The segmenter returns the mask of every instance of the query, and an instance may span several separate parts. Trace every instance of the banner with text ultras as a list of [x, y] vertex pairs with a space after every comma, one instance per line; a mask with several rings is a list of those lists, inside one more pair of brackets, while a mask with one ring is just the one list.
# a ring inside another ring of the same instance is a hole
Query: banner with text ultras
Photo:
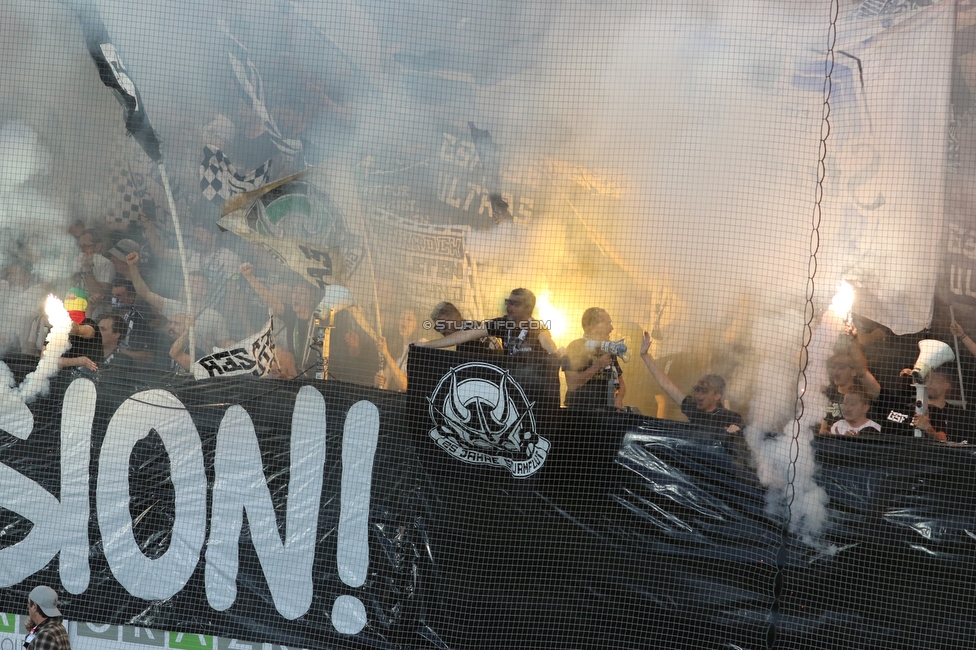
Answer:
[[411, 452], [391, 431], [403, 424], [395, 396], [329, 382], [307, 385], [249, 378], [162, 386], [150, 375], [108, 376], [92, 381], [60, 375], [50, 396], [32, 404], [33, 430], [0, 422], [0, 611], [20, 612], [30, 588], [47, 583], [61, 591], [65, 616], [74, 621], [143, 627], [308, 648], [430, 644], [416, 633], [422, 617], [420, 578], [426, 573], [421, 506], [417, 493], [419, 470]]

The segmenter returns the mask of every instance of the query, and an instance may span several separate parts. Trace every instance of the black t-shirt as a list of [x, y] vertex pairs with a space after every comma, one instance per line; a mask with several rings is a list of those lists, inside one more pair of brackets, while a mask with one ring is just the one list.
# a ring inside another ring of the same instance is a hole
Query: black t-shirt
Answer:
[[[689, 420], [693, 424], [707, 430], [715, 435], [716, 439], [726, 442], [732, 442], [736, 444], [744, 444], [742, 429], [746, 428], [743, 418], [737, 413], [721, 406], [710, 412], [703, 411], [698, 408], [692, 396], [686, 396], [681, 404], [681, 411]], [[733, 424], [738, 426], [741, 431], [731, 434], [727, 433], [727, 428]]]
[[[623, 375], [617, 357], [613, 355], [611, 365], [601, 369], [586, 383], [567, 393], [566, 398], [566, 407], [574, 409], [614, 408], [611, 394], [611, 382], [615, 383], [614, 392], [619, 385], [615, 378]], [[564, 370], [579, 372], [589, 369], [603, 352], [593, 353], [586, 349], [586, 339], [578, 339], [567, 345]]]
[[[314, 327], [314, 317], [307, 319], [299, 319], [290, 306], [286, 304], [284, 313], [279, 316], [286, 330], [288, 351], [294, 354], [296, 365], [299, 371], [316, 363], [321, 356], [321, 345], [315, 346]], [[336, 335], [333, 329], [332, 337]]]
[[126, 328], [119, 342], [119, 347], [137, 351], [152, 350], [155, 346], [155, 336], [150, 326], [150, 308], [139, 303], [132, 305], [127, 305], [123, 303], [118, 303], [113, 297], [112, 308], [113, 314], [121, 318]]
[[[935, 431], [941, 431], [947, 434], [947, 442], [962, 442], [968, 440], [976, 442], [976, 436], [970, 433], [971, 427], [967, 424], [966, 412], [961, 408], [948, 404], [944, 407], [939, 407], [928, 404], [928, 417]], [[915, 407], [914, 402], [909, 404], [887, 405], [881, 402], [880, 419], [874, 419], [881, 425], [884, 433], [907, 436], [913, 436], [915, 432], [911, 422], [915, 414]]]
[[[710, 413], [698, 409], [693, 396], [686, 396], [681, 404], [681, 411], [689, 419], [690, 423], [709, 432], [712, 438], [720, 442], [724, 448], [738, 464], [744, 467], [752, 466], [752, 456], [743, 432], [745, 425], [744, 420], [740, 414], [720, 406]], [[731, 433], [727, 431], [728, 427], [733, 424], [739, 427], [739, 430]]]
[[120, 348], [117, 348], [100, 363], [100, 369], [107, 367], [118, 368], [130, 368], [134, 367], [134, 362], [132, 358], [122, 352]]
[[539, 340], [540, 333], [548, 330], [542, 322], [533, 319], [519, 322], [511, 321], [506, 316], [485, 321], [486, 329], [490, 335], [498, 338], [501, 342], [504, 354], [511, 355], [534, 353], [547, 353]]
[[[827, 388], [823, 390], [823, 394], [827, 397], [828, 403], [826, 412], [823, 418], [827, 425], [828, 429], [836, 422], [843, 419], [842, 406], [844, 394], [840, 393], [836, 385], [831, 383]], [[853, 385], [862, 386], [859, 378], [855, 377]]]
[[103, 350], [101, 334], [97, 324], [93, 320], [86, 318], [80, 325], [93, 327], [94, 331], [94, 337], [87, 339], [70, 333], [69, 337], [70, 348], [62, 357], [69, 358], [86, 357], [97, 364], [101, 362], [103, 357]]

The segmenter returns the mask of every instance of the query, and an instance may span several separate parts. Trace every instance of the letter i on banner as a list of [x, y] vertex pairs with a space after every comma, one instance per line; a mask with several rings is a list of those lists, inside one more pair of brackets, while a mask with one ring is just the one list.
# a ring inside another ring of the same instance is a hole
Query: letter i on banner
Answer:
[[[344, 584], [354, 588], [360, 587], [366, 582], [369, 560], [369, 509], [374, 455], [377, 447], [379, 428], [379, 414], [375, 405], [367, 401], [359, 401], [351, 407], [345, 420], [342, 447], [342, 474], [340, 492], [340, 512], [337, 540], [337, 565], [340, 578]], [[332, 614], [332, 624], [339, 633], [351, 635], [359, 633], [367, 623], [366, 607], [358, 597], [341, 594], [334, 603]]]

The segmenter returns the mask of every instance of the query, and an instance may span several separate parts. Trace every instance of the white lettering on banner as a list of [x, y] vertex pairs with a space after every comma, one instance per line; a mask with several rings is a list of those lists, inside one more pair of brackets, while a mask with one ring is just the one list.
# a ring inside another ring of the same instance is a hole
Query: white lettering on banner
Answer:
[[[200, 437], [187, 410], [175, 396], [163, 390], [155, 389], [138, 393], [127, 399], [116, 412], [109, 423], [101, 451], [96, 492], [97, 515], [106, 559], [116, 579], [134, 596], [148, 600], [160, 600], [172, 597], [184, 587], [197, 565], [204, 542], [207, 522], [207, 484]], [[129, 509], [129, 459], [135, 444], [153, 431], [158, 433], [170, 458], [171, 476], [175, 491], [175, 513], [170, 548], [158, 559], [147, 558], [140, 549], [133, 534], [133, 524]]]
[[70, 593], [79, 594], [88, 589], [90, 578], [88, 526], [90, 515], [89, 495], [92, 430], [97, 395], [94, 384], [86, 379], [72, 383], [66, 392], [61, 415], [61, 501], [63, 510], [59, 524], [60, 531], [59, 536], [65, 540], [60, 550], [59, 573], [63, 585]]
[[[106, 559], [115, 578], [131, 595], [147, 600], [162, 600], [181, 592], [199, 564], [207, 525], [207, 483], [200, 436], [185, 406], [172, 393], [156, 388], [130, 396], [111, 417], [101, 447], [95, 497], [97, 521]], [[293, 412], [285, 538], [281, 540], [252, 420], [241, 406], [232, 406], [218, 428], [214, 465], [213, 507], [204, 575], [208, 603], [220, 612], [234, 604], [238, 571], [238, 550], [243, 513], [247, 513], [251, 536], [277, 611], [291, 621], [309, 610], [313, 596], [312, 580], [326, 453], [326, 407], [322, 395], [310, 385], [299, 390]], [[0, 550], [0, 588], [19, 584], [46, 567], [60, 552], [60, 578], [66, 590], [78, 595], [89, 587], [90, 454], [97, 394], [93, 382], [78, 378], [67, 389], [62, 406], [60, 503], [51, 493], [7, 465], [0, 462], [0, 506], [30, 520], [34, 527], [22, 542]], [[362, 587], [367, 577], [369, 558], [369, 509], [373, 464], [379, 436], [379, 411], [370, 401], [358, 401], [345, 415], [337, 563], [341, 581], [352, 588]], [[157, 432], [170, 459], [171, 477], [176, 492], [176, 510], [170, 549], [155, 561], [146, 557], [136, 543], [129, 508], [129, 462], [134, 445], [153, 431]], [[335, 601], [331, 619], [338, 633], [358, 634], [367, 624], [366, 606], [354, 595], [342, 594]]]
[[[340, 578], [344, 584], [353, 587], [361, 587], [365, 582], [369, 565], [368, 523], [373, 462], [378, 442], [379, 426], [379, 413], [375, 405], [367, 401], [360, 401], [353, 405], [347, 415], [344, 426], [342, 456], [342, 474], [340, 494], [340, 515], [337, 540], [337, 565]], [[367, 621], [365, 605], [355, 596], [341, 595], [334, 603], [332, 615], [333, 625], [338, 632], [349, 635], [359, 633], [365, 626]]]
[[281, 540], [269, 488], [266, 483], [260, 449], [252, 420], [242, 407], [234, 406], [227, 410], [218, 430], [214, 466], [215, 479], [210, 531], [206, 554], [205, 581], [208, 601], [215, 610], [224, 611], [234, 603], [237, 594], [238, 552], [244, 512], [247, 513], [250, 534], [276, 608], [285, 619], [294, 620], [307, 612], [313, 597], [312, 571], [326, 451], [326, 438], [321, 433], [326, 424], [326, 408], [321, 393], [306, 385], [299, 391], [292, 418], [292, 433], [290, 451], [290, 476], [285, 527], [286, 540]]
[[0, 550], [0, 586], [7, 587], [21, 582], [43, 568], [60, 552], [60, 576], [64, 586], [70, 593], [81, 593], [88, 587], [90, 574], [88, 529], [89, 511], [89, 458], [91, 442], [91, 430], [95, 409], [95, 387], [91, 381], [82, 379], [71, 384], [63, 399], [60, 437], [62, 452], [60, 501], [41, 486], [5, 464], [0, 464], [0, 505], [30, 521], [34, 525], [24, 541]]
[[976, 291], [973, 290], [972, 283], [972, 269], [961, 268], [953, 264], [950, 267], [950, 291], [955, 294], [960, 296], [964, 295], [972, 298], [976, 298]]
[[[492, 216], [491, 200], [489, 188], [473, 183], [441, 171], [438, 176], [437, 187], [437, 199], [446, 204], [464, 211], [476, 213], [482, 215]], [[516, 222], [522, 222], [532, 216], [534, 207], [534, 198], [525, 196], [516, 196], [508, 192], [504, 192], [500, 195], [509, 206], [512, 215]]]
[[475, 169], [481, 162], [476, 149], [474, 142], [467, 140], [460, 140], [456, 137], [448, 133], [442, 133], [443, 137], [442, 145], [440, 151], [440, 158], [445, 161], [453, 163], [464, 169]]

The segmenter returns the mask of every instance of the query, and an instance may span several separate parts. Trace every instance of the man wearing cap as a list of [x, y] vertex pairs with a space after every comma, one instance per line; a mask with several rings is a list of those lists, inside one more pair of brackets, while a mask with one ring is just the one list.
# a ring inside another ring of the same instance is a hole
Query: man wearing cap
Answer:
[[50, 587], [42, 585], [34, 588], [29, 594], [28, 607], [29, 619], [34, 626], [25, 645], [26, 650], [70, 650], [70, 644], [68, 634], [63, 624], [62, 615], [57, 606], [58, 600], [57, 592]]
[[143, 249], [138, 243], [131, 239], [126, 238], [118, 241], [109, 251], [108, 258], [112, 263], [116, 277], [120, 276], [125, 279], [131, 281], [131, 273], [129, 267], [125, 261], [126, 256], [131, 253], [140, 253]]

